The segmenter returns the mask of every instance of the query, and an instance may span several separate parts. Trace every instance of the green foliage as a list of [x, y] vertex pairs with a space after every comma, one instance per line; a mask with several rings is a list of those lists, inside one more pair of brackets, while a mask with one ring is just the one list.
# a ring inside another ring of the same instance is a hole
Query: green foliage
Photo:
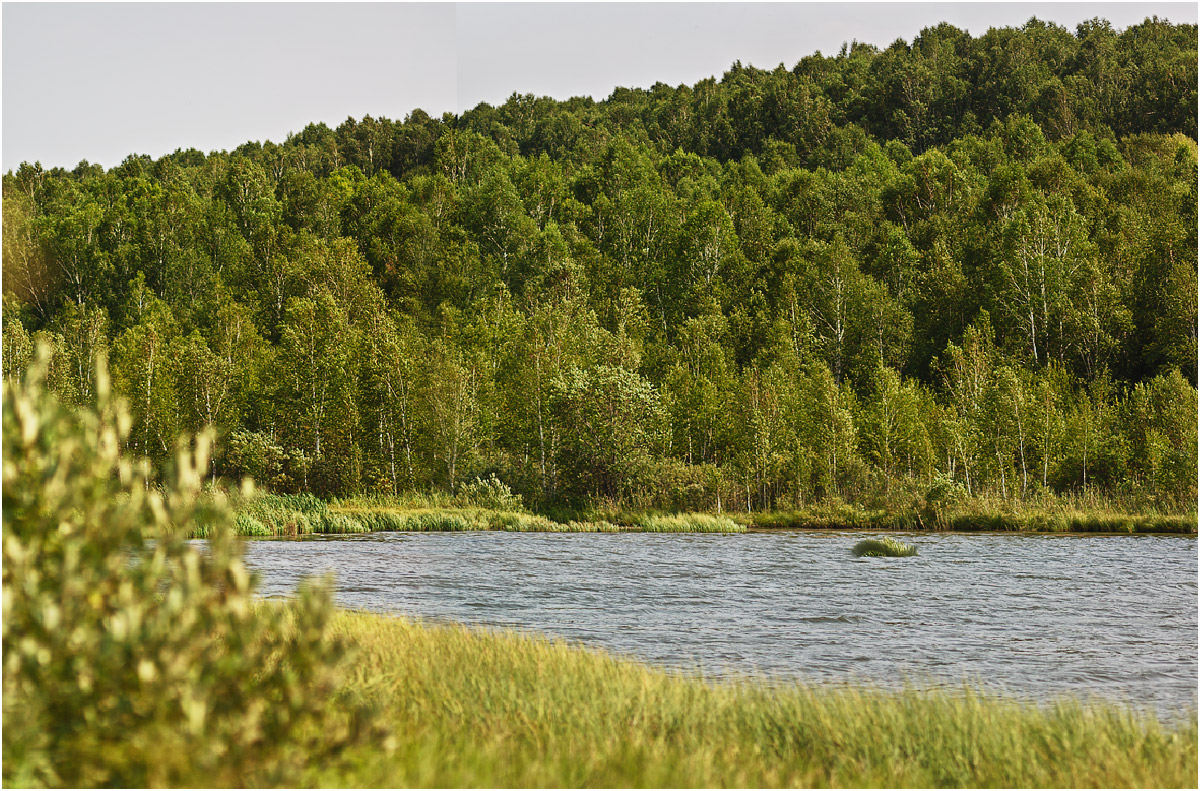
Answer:
[[290, 456], [283, 447], [271, 441], [270, 437], [260, 432], [250, 432], [240, 429], [234, 431], [227, 440], [225, 450], [227, 469], [240, 478], [247, 477], [266, 486], [285, 488], [290, 481], [284, 470]]
[[852, 552], [856, 557], [907, 557], [917, 555], [917, 550], [914, 546], [906, 544], [890, 537], [886, 537], [882, 539], [865, 539], [859, 542], [853, 547]]
[[[4, 784], [77, 786], [294, 785], [313, 762], [335, 764], [343, 747], [372, 731], [367, 710], [338, 691], [347, 647], [326, 632], [331, 609], [328, 589], [306, 585], [288, 610], [255, 607], [252, 580], [230, 531], [231, 513], [219, 496], [200, 493], [209, 440], [177, 447], [175, 478], [161, 491], [148, 475], [147, 465], [123, 450], [130, 424], [127, 412], [110, 396], [103, 358], [96, 370], [94, 407], [69, 411], [45, 390], [46, 350], [23, 379], [4, 382], [3, 635]], [[204, 525], [210, 540], [204, 553], [184, 541], [195, 524]], [[250, 514], [237, 527], [263, 526]]]
[[[172, 464], [174, 435], [214, 428], [219, 441], [207, 475], [236, 487], [246, 476], [268, 491], [326, 496], [449, 494], [438, 506], [548, 509], [803, 510], [822, 503], [901, 507], [946, 476], [972, 496], [1027, 504], [1045, 496], [1095, 498], [1121, 511], [1192, 511], [1195, 501], [1196, 271], [1196, 27], [1149, 19], [1119, 33], [1098, 19], [1070, 31], [1036, 20], [975, 35], [941, 24], [883, 50], [859, 44], [767, 72], [736, 63], [725, 75], [690, 86], [618, 89], [602, 102], [523, 97], [435, 119], [417, 110], [403, 121], [368, 117], [211, 155], [190, 151], [67, 172], [26, 164], [4, 176], [4, 376], [18, 375], [38, 342], [54, 346], [46, 383], [66, 404], [93, 398], [95, 353], [105, 353], [133, 416], [129, 444], [163, 470]], [[277, 531], [270, 519], [246, 514], [247, 533]], [[495, 475], [510, 491], [478, 489]]]
[[486, 478], [477, 478], [460, 487], [457, 494], [457, 498], [463, 505], [494, 509], [501, 511], [520, 511], [523, 505], [521, 495], [513, 493], [509, 486], [502, 482], [493, 474]]
[[660, 401], [654, 387], [634, 371], [612, 366], [603, 365], [589, 370], [572, 369], [553, 383], [551, 410], [564, 429], [557, 461], [575, 484], [573, 494], [582, 498], [586, 496], [616, 498], [628, 493], [639, 480], [649, 465], [662, 418]]

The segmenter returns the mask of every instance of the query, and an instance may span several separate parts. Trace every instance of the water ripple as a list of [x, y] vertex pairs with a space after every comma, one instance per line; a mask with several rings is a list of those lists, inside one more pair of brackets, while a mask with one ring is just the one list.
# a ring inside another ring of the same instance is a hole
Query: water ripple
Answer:
[[848, 551], [863, 534], [788, 532], [733, 536], [648, 534], [388, 534], [247, 543], [247, 562], [259, 573], [262, 596], [286, 596], [304, 576], [334, 572], [342, 606], [550, 633], [661, 664], [718, 676], [737, 672], [818, 681], [858, 680], [892, 688], [917, 677], [928, 685], [951, 686], [970, 680], [1038, 700], [1069, 692], [1152, 706], [1163, 712], [1180, 712], [1196, 705], [1197, 659], [1197, 547], [1195, 538], [1147, 536], [918, 535], [905, 538], [921, 551], [915, 558], [853, 558]]

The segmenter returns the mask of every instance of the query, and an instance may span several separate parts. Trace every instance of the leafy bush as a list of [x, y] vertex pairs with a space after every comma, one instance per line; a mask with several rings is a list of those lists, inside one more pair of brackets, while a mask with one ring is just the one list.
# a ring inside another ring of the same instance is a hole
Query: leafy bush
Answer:
[[[314, 762], [336, 763], [343, 747], [374, 729], [368, 710], [338, 692], [345, 648], [326, 631], [332, 609], [328, 588], [306, 585], [288, 608], [254, 604], [252, 580], [231, 532], [231, 512], [219, 494], [200, 495], [209, 442], [200, 437], [192, 450], [179, 444], [176, 479], [161, 492], [150, 478], [148, 463], [128, 457], [120, 448], [130, 423], [127, 413], [109, 397], [105, 367], [97, 366], [97, 408], [70, 412], [45, 391], [45, 353], [21, 382], [5, 381], [3, 419], [3, 778], [5, 785], [128, 786], [298, 784]], [[212, 536], [206, 552], [187, 545], [185, 538], [197, 523]]]
[[505, 511], [521, 510], [523, 506], [523, 501], [521, 496], [512, 492], [511, 488], [493, 474], [486, 478], [477, 478], [460, 486], [457, 499], [461, 505], [495, 509]]
[[868, 539], [858, 542], [851, 552], [857, 557], [902, 557], [913, 556], [917, 554], [916, 548], [889, 537], [880, 540], [874, 539]]
[[934, 478], [930, 487], [925, 494], [924, 498], [927, 505], [934, 507], [957, 504], [967, 497], [966, 488], [949, 473], [939, 473]]

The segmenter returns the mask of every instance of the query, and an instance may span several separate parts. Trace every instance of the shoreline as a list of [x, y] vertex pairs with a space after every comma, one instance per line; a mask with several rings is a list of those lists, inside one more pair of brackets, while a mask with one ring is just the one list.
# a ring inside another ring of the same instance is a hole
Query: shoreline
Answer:
[[909, 515], [902, 514], [873, 524], [832, 523], [823, 520], [795, 521], [780, 520], [778, 516], [768, 515], [767, 520], [775, 524], [765, 524], [757, 520], [746, 520], [748, 529], [758, 532], [781, 530], [888, 532], [923, 534], [936, 533], [969, 533], [1052, 535], [1198, 535], [1196, 516], [1153, 516], [1121, 515], [1117, 517], [1069, 517], [1061, 519], [991, 514], [963, 514], [950, 517], [948, 523], [929, 526], [914, 526]]
[[[298, 537], [310, 535], [341, 535], [383, 532], [464, 532], [471, 531], [579, 533], [737, 533], [800, 530], [817, 532], [900, 533], [996, 533], [1038, 535], [1174, 535], [1194, 537], [1198, 535], [1196, 514], [1135, 514], [1028, 508], [1022, 511], [916, 509], [893, 511], [837, 506], [806, 511], [780, 511], [753, 513], [731, 513], [632, 511], [589, 511], [555, 514], [556, 518], [514, 507], [375, 501], [323, 501], [310, 495], [262, 495], [234, 500], [234, 532], [245, 537]], [[203, 525], [192, 532], [194, 538], [205, 538], [210, 532]]]

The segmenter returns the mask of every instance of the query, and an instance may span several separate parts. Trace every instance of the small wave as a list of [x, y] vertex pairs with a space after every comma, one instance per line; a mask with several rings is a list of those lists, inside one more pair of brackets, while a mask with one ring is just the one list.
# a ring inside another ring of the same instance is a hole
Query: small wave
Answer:
[[863, 620], [861, 616], [844, 614], [833, 616], [800, 616], [797, 620], [810, 623], [824, 623], [828, 622], [849, 623], [857, 623]]

